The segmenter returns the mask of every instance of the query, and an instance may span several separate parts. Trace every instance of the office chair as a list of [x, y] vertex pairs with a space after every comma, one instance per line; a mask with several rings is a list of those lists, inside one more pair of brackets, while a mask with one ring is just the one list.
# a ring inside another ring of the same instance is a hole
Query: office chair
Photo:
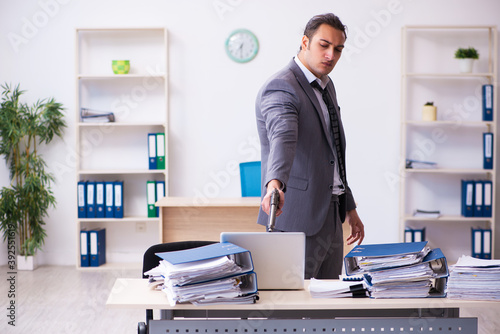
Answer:
[[[154, 254], [164, 252], [176, 251], [194, 248], [216, 243], [215, 241], [181, 241], [177, 242], [174, 242], [158, 244], [152, 246], [148, 248], [144, 254], [143, 261], [142, 278], [148, 278], [144, 273], [158, 266], [160, 258]], [[138, 322], [138, 334], [146, 334], [149, 323], [149, 320], [153, 319], [153, 309], [146, 309], [146, 322]]]

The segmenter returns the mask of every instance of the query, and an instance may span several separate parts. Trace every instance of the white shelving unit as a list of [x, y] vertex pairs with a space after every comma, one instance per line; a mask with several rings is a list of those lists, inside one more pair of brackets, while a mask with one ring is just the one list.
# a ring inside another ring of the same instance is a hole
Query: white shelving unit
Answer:
[[[401, 126], [400, 201], [400, 240], [404, 241], [405, 227], [425, 228], [430, 247], [440, 247], [450, 263], [454, 263], [462, 254], [471, 255], [471, 227], [492, 228], [492, 255], [495, 247], [495, 200], [497, 163], [493, 162], [493, 169], [483, 169], [483, 155], [482, 132], [492, 132], [494, 137], [494, 160], [496, 160], [497, 114], [497, 59], [497, 26], [404, 26], [402, 31]], [[493, 186], [492, 217], [461, 217], [461, 179], [491, 179]], [[479, 51], [480, 59], [476, 61], [473, 73], [460, 73], [458, 62], [453, 58], [456, 48], [473, 46]], [[485, 84], [492, 84], [494, 88], [494, 111], [493, 121], [483, 121], [481, 87]], [[406, 159], [438, 162], [438, 169], [407, 169], [405, 163]], [[432, 101], [437, 108], [437, 121], [422, 121], [422, 105]], [[440, 218], [429, 218], [413, 217], [415, 209], [428, 210], [440, 210]]]
[[[123, 196], [124, 218], [76, 218], [77, 244], [77, 268], [84, 270], [97, 270], [135, 267], [140, 268], [144, 251], [151, 245], [161, 241], [161, 223], [159, 218], [147, 218], [146, 180], [165, 181], [166, 196], [168, 196], [168, 157], [168, 49], [167, 30], [163, 27], [146, 28], [80, 28], [76, 29], [76, 141], [76, 172], [77, 180], [111, 181], [122, 180], [124, 184]], [[106, 264], [99, 267], [80, 267], [80, 229], [96, 227], [106, 227]], [[149, 170], [148, 161], [148, 133], [161, 133], [165, 133], [165, 150], [166, 170]], [[82, 123], [80, 115], [81, 107], [102, 111], [112, 111], [115, 115], [115, 123]], [[113, 74], [111, 60], [130, 60], [130, 72], [126, 74]]]

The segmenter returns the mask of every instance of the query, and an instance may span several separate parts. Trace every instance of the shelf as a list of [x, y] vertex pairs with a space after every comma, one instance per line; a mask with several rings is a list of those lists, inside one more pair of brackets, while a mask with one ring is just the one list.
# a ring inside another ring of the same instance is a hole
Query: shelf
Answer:
[[[497, 26], [457, 26], [411, 25], [402, 27], [401, 78], [401, 144], [399, 172], [399, 238], [401, 242], [405, 241], [405, 231], [407, 227], [427, 229], [425, 237], [431, 247], [441, 248], [448, 258], [458, 258], [462, 254], [472, 254], [471, 227], [476, 226], [492, 230], [491, 251], [495, 252], [496, 218], [496, 187], [497, 163], [493, 161], [493, 169], [482, 169], [485, 151], [483, 132], [492, 132], [494, 141], [492, 145], [493, 159], [496, 159], [498, 100], [497, 93], [491, 96], [493, 121], [484, 121], [483, 101], [484, 95], [483, 85], [491, 84], [495, 93], [498, 88], [498, 47]], [[472, 72], [462, 74], [459, 60], [454, 58], [457, 47], [475, 47], [481, 56], [475, 61]], [[490, 205], [492, 217], [464, 217], [460, 215], [464, 200], [470, 205]], [[436, 218], [413, 216], [413, 209], [419, 207], [437, 209], [448, 214]], [[437, 121], [423, 121], [423, 104], [431, 100], [437, 108]], [[408, 157], [418, 160], [437, 162], [438, 168], [405, 168]], [[462, 180], [474, 180], [473, 193], [464, 194]], [[481, 185], [483, 180], [491, 181], [491, 188], [486, 195]], [[479, 202], [475, 196], [478, 191], [483, 201]]]
[[445, 26], [425, 25], [408, 25], [403, 28], [410, 30], [423, 30], [427, 29], [432, 30], [489, 30], [495, 27], [490, 26], [480, 26], [482, 25], [476, 26]]
[[[148, 194], [146, 187], [148, 181], [162, 182], [164, 196], [168, 196], [169, 149], [168, 136], [169, 105], [168, 68], [168, 41], [167, 30], [163, 27], [89, 27], [76, 29], [75, 72], [75, 120], [76, 148], [75, 152], [76, 181], [88, 180], [105, 182], [119, 180], [123, 183], [121, 203], [125, 218], [74, 218], [77, 228], [76, 241], [77, 248], [76, 266], [79, 270], [92, 271], [126, 269], [142, 269], [141, 258], [149, 245], [162, 242], [160, 217], [147, 218]], [[81, 239], [80, 228], [106, 228], [106, 264], [98, 267], [81, 267], [80, 246]], [[148, 169], [150, 147], [148, 137], [149, 133], [165, 133], [162, 153], [165, 169]], [[82, 122], [80, 112], [83, 107], [97, 111], [112, 111], [115, 115], [115, 122]], [[86, 201], [89, 194], [95, 196], [94, 203], [111, 198], [116, 202], [120, 198], [109, 189], [100, 194], [79, 190], [79, 203]], [[128, 74], [113, 74], [111, 61], [116, 59], [130, 59], [130, 70]]]
[[404, 171], [410, 173], [418, 173], [441, 174], [490, 174], [494, 172], [494, 170], [488, 169], [459, 169], [447, 168], [425, 169], [409, 168], [405, 168]]
[[108, 262], [98, 267], [84, 267], [78, 266], [77, 268], [78, 270], [87, 271], [95, 271], [116, 270], [137, 270], [142, 273], [142, 263], [112, 263]]
[[482, 221], [492, 222], [494, 218], [490, 217], [467, 217], [451, 215], [443, 215], [437, 218], [417, 217], [409, 215], [404, 217], [405, 222], [406, 221], [443, 221], [470, 222], [484, 222]]
[[81, 223], [98, 222], [108, 222], [112, 223], [127, 222], [157, 222], [159, 221], [159, 217], [150, 218], [148, 217], [138, 217], [140, 216], [135, 217], [131, 216], [132, 217], [116, 218], [82, 218], [78, 219]]
[[138, 174], [163, 174], [167, 172], [167, 170], [141, 170], [143, 169], [135, 170], [122, 170], [116, 169], [118, 170], [80, 170], [79, 169], [78, 174], [83, 175], [112, 175], [117, 174], [121, 175]]
[[134, 127], [141, 127], [162, 126], [166, 126], [166, 124], [164, 123], [137, 123], [115, 122], [87, 122], [89, 123], [83, 122], [78, 122], [77, 125], [81, 127]]
[[105, 79], [115, 79], [119, 80], [124, 79], [136, 79], [153, 78], [166, 79], [166, 74], [158, 73], [160, 74], [116, 74], [94, 75], [85, 75], [81, 74], [77, 75], [78, 80], [79, 79], [90, 79], [94, 80]]
[[456, 125], [465, 126], [476, 127], [493, 126], [496, 124], [492, 121], [465, 121], [461, 120], [459, 121], [445, 120], [439, 121], [441, 120], [433, 121], [411, 120], [407, 120], [403, 122], [405, 124], [419, 126], [426, 126], [430, 127], [435, 126], [458, 126]]
[[411, 77], [420, 77], [425, 78], [423, 77], [434, 78], [446, 78], [469, 79], [474, 78], [489, 77], [494, 77], [494, 73], [403, 73], [403, 78], [404, 76]]

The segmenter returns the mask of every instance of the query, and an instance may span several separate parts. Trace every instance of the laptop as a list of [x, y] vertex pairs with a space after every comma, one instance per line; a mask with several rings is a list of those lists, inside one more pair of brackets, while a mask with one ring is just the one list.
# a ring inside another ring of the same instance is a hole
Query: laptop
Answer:
[[220, 236], [220, 242], [229, 242], [249, 250], [251, 254], [255, 271], [257, 275], [258, 290], [277, 290], [300, 289], [304, 289], [305, 249], [305, 234], [301, 232], [222, 232]]

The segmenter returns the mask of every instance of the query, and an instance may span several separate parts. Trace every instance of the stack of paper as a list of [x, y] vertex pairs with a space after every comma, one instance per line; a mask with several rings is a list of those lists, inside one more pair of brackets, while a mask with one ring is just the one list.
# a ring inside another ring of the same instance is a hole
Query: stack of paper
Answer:
[[218, 243], [192, 249], [171, 252], [157, 253], [156, 255], [163, 259], [158, 266], [145, 273], [150, 277], [150, 286], [164, 291], [171, 305], [178, 303], [189, 302], [196, 304], [221, 303], [253, 303], [257, 296], [257, 280], [256, 275], [253, 271], [253, 266], [250, 251], [230, 243]]
[[434, 297], [444, 297], [448, 272], [446, 259], [440, 249], [430, 250], [426, 241], [422, 242], [386, 244], [356, 246], [345, 258], [346, 271], [347, 275], [364, 274], [363, 282], [368, 290], [372, 298], [411, 298]]
[[500, 300], [500, 260], [493, 260], [479, 259], [463, 255], [453, 267], [452, 265], [448, 285], [448, 297], [454, 299], [489, 300]]
[[317, 298], [339, 298], [352, 297], [357, 298], [364, 297], [368, 297], [367, 291], [363, 283], [359, 281], [348, 281], [326, 280], [322, 280], [311, 278], [309, 286], [309, 290], [312, 297]]

